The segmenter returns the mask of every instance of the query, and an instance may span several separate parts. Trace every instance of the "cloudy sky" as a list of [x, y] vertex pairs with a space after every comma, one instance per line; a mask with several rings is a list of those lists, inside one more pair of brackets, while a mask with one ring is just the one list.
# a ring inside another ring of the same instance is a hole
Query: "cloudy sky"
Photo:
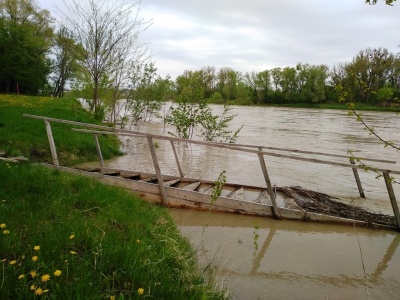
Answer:
[[[147, 43], [158, 68], [158, 73], [163, 77], [169, 74], [174, 78], [187, 70], [197, 70], [207, 66], [213, 66], [217, 68], [228, 67], [241, 72], [260, 71], [277, 67], [295, 66], [299, 62], [313, 64], [325, 64], [329, 66], [339, 63], [350, 61], [361, 49], [383, 47], [394, 53], [400, 52], [400, 2], [391, 7], [384, 5], [383, 0], [375, 6], [366, 5], [364, 0], [198, 0], [142, 0], [140, 15], [144, 18], [152, 21], [152, 25], [140, 36], [142, 43]], [[38, 0], [39, 7], [53, 11], [56, 0]]]

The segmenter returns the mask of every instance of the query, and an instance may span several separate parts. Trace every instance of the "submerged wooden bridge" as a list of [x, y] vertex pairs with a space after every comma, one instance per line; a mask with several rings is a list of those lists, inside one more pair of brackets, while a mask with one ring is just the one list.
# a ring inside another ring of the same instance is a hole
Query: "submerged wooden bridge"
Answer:
[[[361, 197], [366, 198], [358, 172], [365, 167], [356, 164], [353, 157], [308, 151], [304, 151], [252, 145], [219, 143], [188, 140], [167, 136], [157, 135], [98, 125], [58, 119], [28, 114], [24, 114], [25, 117], [43, 120], [45, 125], [53, 161], [51, 167], [88, 176], [94, 177], [107, 184], [122, 186], [138, 193], [145, 199], [171, 207], [184, 207], [265, 216], [272, 216], [277, 219], [284, 219], [351, 224], [357, 223], [361, 226], [374, 226], [394, 228], [400, 229], [400, 214], [392, 183], [391, 174], [399, 175], [400, 171], [374, 168], [374, 171], [382, 174], [393, 210], [393, 216], [384, 216], [367, 212], [347, 206], [336, 199], [325, 194], [309, 191], [302, 191], [295, 187], [277, 188], [272, 186], [265, 161], [265, 156], [276, 157], [351, 169]], [[175, 147], [176, 142], [181, 142], [225, 149], [247, 153], [258, 158], [266, 186], [263, 187], [225, 183], [222, 188], [221, 194], [216, 201], [211, 201], [210, 195], [214, 188], [215, 182], [185, 177]], [[143, 138], [147, 140], [155, 172], [151, 173], [140, 172], [133, 170], [123, 170], [105, 167], [100, 145], [97, 135], [113, 135]], [[60, 165], [51, 128], [51, 122], [58, 122], [86, 128], [84, 129], [72, 128], [73, 131], [92, 134], [96, 146], [100, 167], [71, 168]], [[162, 174], [154, 145], [154, 140], [165, 140], [170, 142], [180, 176]], [[343, 158], [350, 159], [349, 163], [336, 162], [322, 159], [299, 156], [301, 154], [319, 157]], [[394, 164], [397, 162], [385, 160], [362, 158], [363, 161]], [[347, 210], [352, 210], [352, 217], [342, 213]], [[315, 202], [324, 202], [322, 206]], [[319, 212], [316, 206], [322, 207]], [[336, 209], [329, 207], [334, 205]]]

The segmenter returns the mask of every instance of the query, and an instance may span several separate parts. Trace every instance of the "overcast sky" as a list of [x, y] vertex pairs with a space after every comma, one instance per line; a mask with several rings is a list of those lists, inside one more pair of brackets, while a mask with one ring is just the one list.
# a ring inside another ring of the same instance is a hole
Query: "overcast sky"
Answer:
[[[140, 37], [141, 41], [148, 44], [159, 74], [163, 77], [169, 74], [174, 78], [187, 70], [197, 70], [211, 65], [217, 68], [228, 67], [240, 72], [260, 71], [277, 67], [294, 66], [298, 63], [325, 64], [331, 67], [336, 63], [349, 62], [361, 49], [382, 47], [393, 53], [400, 53], [400, 2], [391, 7], [384, 5], [383, 0], [375, 6], [366, 5], [363, 0], [193, 0], [142, 0], [140, 15], [154, 23]], [[39, 7], [53, 11], [56, 0], [38, 0]]]

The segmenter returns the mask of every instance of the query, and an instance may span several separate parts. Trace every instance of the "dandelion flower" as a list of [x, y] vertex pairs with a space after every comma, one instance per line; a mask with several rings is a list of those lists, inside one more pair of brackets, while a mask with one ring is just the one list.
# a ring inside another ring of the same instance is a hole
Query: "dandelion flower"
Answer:
[[71, 249], [70, 254], [75, 255], [78, 253], [76, 251], [72, 251]]
[[38, 260], [38, 256], [33, 256], [32, 259], [32, 261], [36, 262]]
[[12, 265], [16, 264], [16, 260], [12, 260], [11, 262], [10, 260], [10, 265]]
[[36, 251], [40, 250], [40, 246], [38, 244], [36, 247], [35, 245], [33, 249]]
[[43, 275], [41, 276], [41, 280], [42, 282], [46, 282], [51, 279], [49, 278], [52, 277], [48, 274]]
[[11, 232], [9, 230], [5, 230], [4, 229], [3, 234], [9, 234]]
[[33, 278], [37, 277], [35, 276], [37, 275], [35, 270], [32, 270], [30, 273], [31, 277]]
[[24, 278], [25, 276], [26, 275], [23, 274], [19, 275], [18, 280], [19, 278], [19, 280]]
[[69, 236], [69, 239], [74, 239], [75, 235], [74, 236], [73, 234]]
[[62, 271], [58, 270], [57, 269], [54, 273], [54, 276], [58, 276], [57, 277], [61, 275]]
[[136, 242], [137, 243], [139, 243], [137, 244], [141, 243], [141, 240], [137, 239]]
[[42, 295], [43, 291], [41, 288], [37, 288], [35, 291], [35, 294], [38, 295]]
[[5, 222], [4, 224], [3, 222], [1, 225], [0, 223], [0, 228], [4, 229], [6, 226]]
[[30, 287], [30, 291], [31, 289], [32, 291], [36, 289], [36, 286], [35, 285], [31, 285]]
[[111, 295], [110, 298], [110, 300], [115, 300], [115, 296]]
[[144, 293], [144, 289], [143, 288], [139, 288], [138, 290], [138, 294], [141, 295]]

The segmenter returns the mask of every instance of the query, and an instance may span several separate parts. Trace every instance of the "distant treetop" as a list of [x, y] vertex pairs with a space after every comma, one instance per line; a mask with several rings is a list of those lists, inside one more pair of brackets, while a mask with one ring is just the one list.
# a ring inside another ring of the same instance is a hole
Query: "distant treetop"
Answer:
[[[366, 0], [366, 3], [372, 5], [370, 4], [374, 5], [379, 1], [377, 0]], [[396, 0], [385, 0], [386, 5], [391, 5], [391, 7]]]

